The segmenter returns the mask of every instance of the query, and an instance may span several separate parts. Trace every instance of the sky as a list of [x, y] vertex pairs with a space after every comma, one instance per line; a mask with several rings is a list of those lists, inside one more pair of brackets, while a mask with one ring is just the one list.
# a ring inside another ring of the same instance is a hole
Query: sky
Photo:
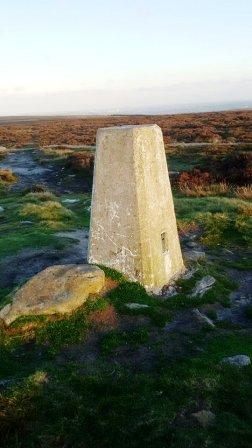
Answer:
[[50, 0], [0, 0], [0, 115], [52, 114], [65, 113], [102, 113], [163, 111], [167, 109], [181, 110], [195, 106], [240, 103], [245, 106], [252, 102], [252, 0]]

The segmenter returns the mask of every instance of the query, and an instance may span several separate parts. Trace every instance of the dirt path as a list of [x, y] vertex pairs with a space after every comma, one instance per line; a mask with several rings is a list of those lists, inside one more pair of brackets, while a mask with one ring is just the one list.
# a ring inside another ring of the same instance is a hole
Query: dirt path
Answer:
[[81, 193], [90, 192], [90, 186], [88, 181], [73, 173], [61, 163], [48, 162], [47, 166], [42, 165], [39, 161], [40, 150], [36, 149], [29, 149], [21, 150], [10, 152], [0, 163], [0, 168], [10, 169], [18, 176], [19, 180], [10, 188], [14, 191], [18, 191], [31, 188], [36, 185], [43, 185], [44, 187], [57, 194]]

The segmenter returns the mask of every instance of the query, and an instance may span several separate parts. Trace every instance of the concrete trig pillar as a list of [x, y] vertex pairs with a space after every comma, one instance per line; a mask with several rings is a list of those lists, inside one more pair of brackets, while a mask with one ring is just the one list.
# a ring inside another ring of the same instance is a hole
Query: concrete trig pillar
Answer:
[[178, 277], [184, 270], [184, 266], [180, 246], [176, 224], [176, 220], [161, 129], [156, 125], [142, 125], [138, 126], [122, 126], [99, 129], [97, 133], [97, 147], [96, 151], [92, 198], [91, 219], [88, 259], [89, 263], [101, 264], [124, 273], [129, 279], [137, 281], [144, 285], [148, 291], [158, 292], [173, 279]]

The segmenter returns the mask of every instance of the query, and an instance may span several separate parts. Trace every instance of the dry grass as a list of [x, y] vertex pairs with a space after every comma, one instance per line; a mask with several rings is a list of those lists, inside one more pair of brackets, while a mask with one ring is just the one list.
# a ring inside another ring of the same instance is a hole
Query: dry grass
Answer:
[[248, 217], [252, 216], [252, 204], [248, 203], [243, 203], [245, 204], [240, 205], [238, 208], [239, 213], [244, 216]]
[[55, 199], [55, 195], [49, 191], [45, 191], [43, 192], [32, 192], [27, 194], [26, 197], [28, 199], [32, 201], [43, 201], [41, 202], [48, 201], [54, 201]]
[[1, 169], [0, 167], [0, 183], [4, 184], [8, 184], [15, 183], [17, 181], [18, 177], [13, 173], [11, 169]]
[[223, 182], [218, 184], [200, 185], [190, 186], [186, 185], [180, 186], [180, 191], [187, 196], [196, 197], [215, 196], [226, 195], [229, 191], [229, 185]]
[[235, 195], [241, 199], [251, 200], [252, 198], [252, 184], [245, 186], [237, 187], [235, 191]]
[[177, 225], [180, 235], [185, 235], [189, 233], [194, 233], [199, 231], [199, 226], [193, 221], [188, 221], [177, 219]]
[[73, 150], [70, 148], [58, 148], [44, 147], [40, 149], [42, 151], [44, 155], [51, 157], [66, 157], [73, 153]]

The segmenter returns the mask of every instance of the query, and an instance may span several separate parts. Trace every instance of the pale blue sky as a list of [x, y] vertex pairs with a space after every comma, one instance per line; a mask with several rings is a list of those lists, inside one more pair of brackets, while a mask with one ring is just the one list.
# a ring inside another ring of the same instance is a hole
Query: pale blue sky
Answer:
[[139, 108], [164, 107], [203, 103], [212, 103], [241, 101], [245, 103], [252, 100], [252, 0], [244, 0], [102, 0], [0, 0], [0, 115], [9, 114], [112, 111]]

